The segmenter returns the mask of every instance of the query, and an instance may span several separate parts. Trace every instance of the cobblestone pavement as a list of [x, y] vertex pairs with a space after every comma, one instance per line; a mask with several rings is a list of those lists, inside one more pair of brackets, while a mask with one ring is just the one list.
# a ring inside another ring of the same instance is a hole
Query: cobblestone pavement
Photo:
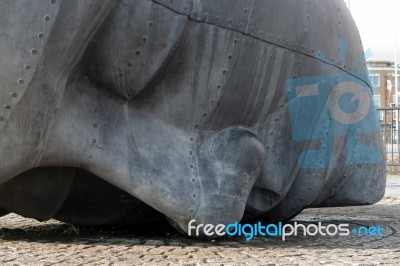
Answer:
[[278, 238], [257, 238], [248, 242], [240, 238], [234, 238], [211, 241], [190, 239], [177, 234], [169, 228], [156, 228], [154, 233], [150, 229], [134, 228], [79, 228], [52, 220], [46, 223], [42, 223], [13, 214], [0, 218], [0, 264], [17, 265], [85, 264], [102, 265], [110, 264], [123, 265], [141, 264], [152, 265], [279, 265], [373, 265], [377, 264], [400, 265], [400, 192], [400, 178], [391, 176], [388, 180], [388, 193], [380, 203], [373, 206], [306, 210], [293, 220], [305, 224], [322, 222], [323, 226], [327, 224], [349, 223], [351, 228], [362, 226], [382, 226], [384, 230], [384, 237], [347, 236], [337, 237], [305, 236], [290, 237], [284, 242]]

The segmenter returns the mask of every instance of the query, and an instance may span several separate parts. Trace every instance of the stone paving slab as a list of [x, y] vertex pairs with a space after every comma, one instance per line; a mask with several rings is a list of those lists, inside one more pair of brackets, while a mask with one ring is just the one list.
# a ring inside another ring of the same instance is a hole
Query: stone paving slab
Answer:
[[[324, 225], [331, 224], [348, 223], [352, 227], [381, 225], [384, 229], [384, 236], [379, 237], [363, 236], [314, 236], [290, 236], [284, 243], [280, 238], [270, 237], [258, 237], [249, 242], [242, 238], [234, 238], [215, 240], [196, 240], [181, 236], [170, 228], [145, 229], [141, 228], [80, 228], [52, 220], [42, 223], [13, 214], [0, 218], [0, 264], [5, 265], [112, 265], [272, 265], [400, 265], [400, 199], [397, 195], [398, 191], [393, 185], [387, 190], [391, 192], [380, 203], [372, 206], [337, 208], [313, 209], [306, 210], [292, 221], [307, 224], [320, 222]], [[388, 182], [397, 185], [399, 179], [389, 178]]]

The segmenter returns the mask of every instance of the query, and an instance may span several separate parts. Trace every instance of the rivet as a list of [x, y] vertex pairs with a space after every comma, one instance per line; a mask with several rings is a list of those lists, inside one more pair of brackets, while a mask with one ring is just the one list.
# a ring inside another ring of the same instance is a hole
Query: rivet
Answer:
[[31, 66], [29, 65], [25, 65], [24, 68], [26, 70], [30, 70], [31, 68]]
[[127, 65], [129, 68], [132, 67], [132, 63], [128, 63]]
[[192, 165], [190, 165], [190, 168], [193, 169], [195, 167]]
[[38, 33], [38, 37], [41, 38], [45, 37], [44, 36], [44, 34], [42, 33]]
[[193, 209], [189, 209], [189, 213], [193, 213], [195, 211]]
[[4, 105], [4, 108], [8, 110], [11, 108], [9, 105]]
[[94, 144], [98, 141], [95, 139], [94, 139], [92, 140], [92, 144]]
[[31, 51], [33, 55], [36, 55], [37, 54], [37, 50], [36, 49], [32, 49]]
[[135, 53], [136, 55], [140, 55], [142, 53], [140, 51], [136, 51]]
[[188, 10], [188, 7], [185, 5], [183, 5], [182, 8], [185, 12], [186, 11]]
[[196, 123], [195, 128], [199, 128], [200, 126], [201, 125], [197, 124]]
[[211, 102], [209, 103], [214, 104], [215, 100], [214, 101], [213, 99], [209, 101]]
[[192, 179], [192, 182], [195, 183], [196, 181], [196, 179]]
[[0, 117], [0, 122], [3, 122], [4, 120], [4, 118], [2, 117]]
[[221, 89], [222, 87], [222, 85], [220, 83], [218, 86], [217, 84], [217, 89]]
[[146, 38], [148, 37], [143, 37], [142, 39], [143, 43], [146, 43], [148, 39]]
[[224, 76], [227, 72], [227, 70], [225, 68], [222, 73]]
[[190, 141], [194, 141], [195, 139], [196, 138], [192, 137], [191, 136]]
[[17, 93], [14, 92], [9, 95], [14, 98], [17, 97]]
[[50, 16], [46, 15], [44, 18], [45, 21], [49, 21], [50, 20]]
[[207, 115], [207, 113], [203, 113], [203, 117], [206, 117]]
[[244, 10], [243, 8], [243, 13], [246, 14], [247, 14], [248, 10], [246, 7]]
[[235, 46], [238, 42], [238, 40], [236, 38], [234, 41]]
[[230, 54], [228, 56], [229, 61], [230, 60], [231, 60], [233, 56]]
[[193, 152], [191, 151], [189, 151], [189, 155], [193, 155]]
[[21, 84], [25, 83], [24, 82], [24, 80], [20, 79], [18, 79], [18, 83]]
[[270, 147], [270, 146], [266, 146], [266, 147], [269, 151]]
[[148, 21], [148, 26], [151, 27], [154, 25], [154, 22], [150, 21], [149, 23]]
[[195, 198], [197, 197], [197, 194], [193, 194], [192, 197]]
[[98, 126], [95, 122], [95, 124], [93, 124], [93, 128], [98, 128]]
[[233, 24], [233, 20], [231, 19], [229, 19], [228, 22], [229, 25], [232, 25]]
[[56, 0], [51, 0], [50, 2], [51, 4], [55, 4], [56, 2]]

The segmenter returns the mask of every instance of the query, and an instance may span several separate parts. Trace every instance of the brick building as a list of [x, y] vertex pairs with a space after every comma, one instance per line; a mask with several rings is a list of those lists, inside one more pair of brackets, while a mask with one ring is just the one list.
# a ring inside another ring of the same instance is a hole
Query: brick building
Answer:
[[[367, 64], [369, 72], [370, 81], [374, 91], [374, 98], [375, 104], [377, 108], [394, 107], [395, 101], [395, 71], [394, 62], [388, 61], [368, 61]], [[400, 68], [398, 68], [398, 74], [400, 74]], [[398, 77], [399, 85], [400, 83], [400, 78]]]
[[[395, 85], [395, 66], [394, 62], [388, 61], [368, 61], [367, 63], [370, 81], [373, 88], [375, 105], [377, 109], [382, 109], [395, 107], [396, 100], [395, 99], [396, 92]], [[398, 110], [382, 110], [378, 112], [380, 122], [383, 132], [383, 137], [386, 143], [397, 143], [397, 139], [399, 139], [399, 132], [396, 126], [396, 119], [399, 119]], [[400, 72], [400, 68], [398, 68], [398, 83], [400, 86], [400, 80], [399, 76]], [[398, 100], [400, 106], [400, 96]], [[400, 92], [399, 87], [397, 91]]]

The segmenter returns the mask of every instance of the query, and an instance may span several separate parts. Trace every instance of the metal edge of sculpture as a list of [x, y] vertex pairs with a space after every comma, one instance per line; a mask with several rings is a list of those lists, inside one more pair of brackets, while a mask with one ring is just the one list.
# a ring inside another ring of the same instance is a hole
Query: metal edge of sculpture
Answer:
[[355, 24], [343, 1], [293, 0], [278, 1], [266, 0], [217, 1], [203, 0], [51, 0], [43, 2], [18, 0], [1, 0], [0, 5], [0, 98], [2, 102], [0, 113], [0, 205], [3, 213], [14, 212], [41, 220], [53, 218], [73, 223], [84, 224], [136, 223], [162, 220], [164, 216], [179, 229], [187, 233], [187, 223], [194, 218], [197, 223], [224, 224], [248, 219], [283, 220], [292, 217], [305, 208], [373, 204], [382, 198], [385, 187], [385, 160], [360, 38]]

